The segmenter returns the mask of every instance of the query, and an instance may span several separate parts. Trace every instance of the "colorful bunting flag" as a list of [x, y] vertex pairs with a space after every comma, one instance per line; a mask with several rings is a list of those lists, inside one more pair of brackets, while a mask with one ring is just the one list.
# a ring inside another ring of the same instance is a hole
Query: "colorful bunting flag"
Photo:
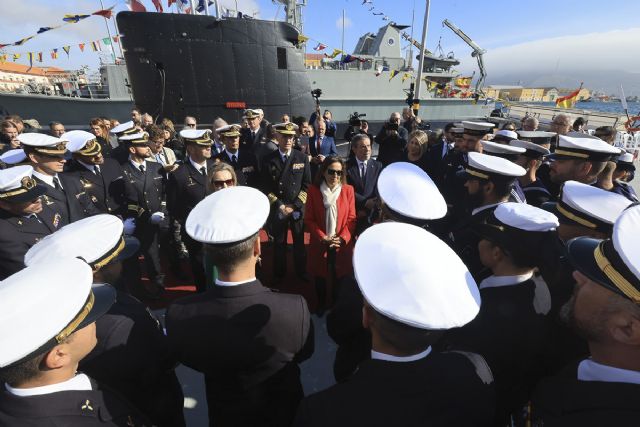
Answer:
[[53, 49], [51, 52], [51, 58], [53, 59], [57, 59], [58, 57], [58, 49]]
[[105, 18], [105, 19], [109, 19], [112, 17], [113, 13], [112, 9], [115, 7], [113, 6], [107, 9], [97, 11], [91, 14], [94, 15], [101, 16]]
[[390, 81], [394, 78], [394, 77], [400, 73], [400, 71], [398, 70], [392, 70], [390, 74], [389, 82]]
[[[69, 54], [71, 46], [63, 46], [63, 49], [69, 58]], [[57, 50], [56, 48], [55, 50]]]
[[0, 62], [4, 63], [5, 62], [7, 61], [8, 57], [8, 55], [7, 54], [3, 54], [1, 55], [0, 56]]
[[319, 44], [313, 48], [313, 50], [320, 51], [324, 50], [327, 46], [321, 43], [317, 43]]
[[18, 60], [21, 56], [22, 55], [18, 53], [14, 53], [13, 56], [13, 60], [14, 62]]
[[30, 36], [25, 38], [24, 38], [14, 43], [13, 45], [18, 46], [22, 45], [29, 40], [35, 37], [36, 36]]
[[32, 64], [33, 62], [33, 54], [34, 53], [30, 52], [26, 55], [28, 55], [29, 62], [29, 66], [30, 68], [34, 65]]
[[334, 48], [333, 52], [329, 55], [325, 53], [325, 56], [329, 58], [334, 58], [338, 56], [339, 54], [343, 53], [343, 51], [339, 49], [336, 49]]
[[355, 57], [348, 54], [342, 58], [341, 63], [348, 63], [356, 61], [358, 58]]
[[101, 49], [100, 42], [98, 41], [93, 41], [95, 42], [91, 42], [91, 47], [93, 51], [101, 51]]
[[108, 37], [102, 39], [102, 43], [107, 46], [110, 45], [111, 45], [111, 39]]
[[68, 15], [64, 15], [63, 20], [64, 22], [71, 23], [76, 23], [83, 19], [85, 19], [91, 16], [92, 15], [78, 15], [66, 14]]
[[174, 3], [176, 3], [177, 0], [168, 0], [168, 5], [169, 9]]
[[298, 43], [305, 43], [308, 39], [309, 41], [309, 37], [305, 36], [301, 34], [298, 34], [298, 38], [297, 39]]
[[145, 12], [147, 11], [145, 7], [140, 1], [136, 0], [126, 0], [126, 2], [130, 10], [134, 12]]
[[80, 52], [83, 52], [85, 47], [85, 43], [81, 43], [78, 45], [80, 50], [82, 51]]
[[407, 72], [405, 72], [402, 77], [401, 80], [401, 82], [403, 82], [407, 79], [412, 77], [412, 74]]
[[37, 34], [40, 34], [53, 29], [52, 27], [41, 27], [37, 32]]
[[42, 62], [43, 60], [43, 56], [42, 52], [38, 52], [37, 55], [37, 60], [38, 62]]
[[[153, 3], [155, 7], [157, 12], [162, 13], [163, 11], [163, 7], [160, 1], [161, 0], [152, 0], [152, 4]], [[170, 5], [169, 6], [170, 8]]]
[[112, 38], [115, 43], [119, 43], [119, 36], [113, 36]]

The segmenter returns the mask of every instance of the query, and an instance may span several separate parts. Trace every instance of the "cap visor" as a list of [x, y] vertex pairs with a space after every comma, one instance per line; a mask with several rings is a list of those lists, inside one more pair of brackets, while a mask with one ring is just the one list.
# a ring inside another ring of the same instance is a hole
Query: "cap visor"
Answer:
[[121, 252], [117, 256], [114, 261], [115, 262], [122, 261], [131, 257], [136, 254], [139, 250], [140, 246], [140, 242], [137, 238], [130, 236], [124, 237], [125, 246]]
[[567, 248], [568, 258], [573, 267], [592, 280], [604, 286], [617, 293], [620, 292], [604, 274], [595, 261], [594, 250], [603, 240], [586, 237], [579, 237], [571, 240], [567, 243]]
[[36, 186], [24, 193], [11, 197], [4, 199], [8, 202], [13, 203], [20, 203], [32, 201], [38, 198], [46, 193], [46, 189], [45, 185], [41, 184], [36, 184]]
[[92, 291], [94, 295], [94, 304], [90, 311], [77, 328], [77, 331], [94, 322], [108, 311], [116, 300], [116, 289], [107, 284], [92, 284]]

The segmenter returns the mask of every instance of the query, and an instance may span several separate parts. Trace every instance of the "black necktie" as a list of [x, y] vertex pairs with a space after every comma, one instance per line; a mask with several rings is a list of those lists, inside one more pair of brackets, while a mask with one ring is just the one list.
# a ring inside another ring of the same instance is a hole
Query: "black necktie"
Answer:
[[94, 171], [97, 176], [100, 176], [101, 174], [100, 169], [98, 165], [95, 165], [94, 167]]
[[236, 155], [232, 155], [231, 162], [234, 167], [234, 169], [237, 165], [237, 157]]
[[361, 164], [360, 171], [363, 182], [366, 174], [366, 169], [365, 164], [363, 161]]
[[54, 188], [60, 191], [63, 191], [59, 180], [58, 177], [53, 177], [53, 180]]
[[252, 142], [256, 142], [255, 141], [256, 132], [252, 131], [251, 132], [251, 138]]
[[200, 168], [200, 171], [203, 176], [206, 176], [206, 169], [204, 166]]
[[144, 165], [139, 165], [139, 169], [143, 174], [145, 173], [145, 169]]

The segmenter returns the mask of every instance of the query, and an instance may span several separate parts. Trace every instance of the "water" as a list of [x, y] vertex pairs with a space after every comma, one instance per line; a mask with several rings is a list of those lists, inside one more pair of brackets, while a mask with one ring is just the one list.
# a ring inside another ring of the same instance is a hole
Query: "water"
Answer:
[[[593, 101], [591, 102], [577, 102], [574, 108], [581, 110], [589, 110], [619, 114], [625, 114], [621, 102], [607, 102]], [[630, 116], [640, 115], [640, 102], [628, 102], [628, 111]], [[543, 103], [529, 103], [531, 104], [555, 107], [555, 103], [549, 102]]]

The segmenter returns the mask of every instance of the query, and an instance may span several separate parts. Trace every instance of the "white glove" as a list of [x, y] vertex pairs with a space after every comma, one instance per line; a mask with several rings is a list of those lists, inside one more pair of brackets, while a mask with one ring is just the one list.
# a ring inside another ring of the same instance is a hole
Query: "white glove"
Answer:
[[149, 223], [156, 225], [160, 223], [164, 220], [165, 216], [166, 215], [162, 212], [156, 212], [152, 214], [149, 221], [151, 222]]
[[127, 235], [131, 235], [135, 232], [136, 226], [135, 219], [133, 218], [128, 218], [123, 221], [124, 234]]

